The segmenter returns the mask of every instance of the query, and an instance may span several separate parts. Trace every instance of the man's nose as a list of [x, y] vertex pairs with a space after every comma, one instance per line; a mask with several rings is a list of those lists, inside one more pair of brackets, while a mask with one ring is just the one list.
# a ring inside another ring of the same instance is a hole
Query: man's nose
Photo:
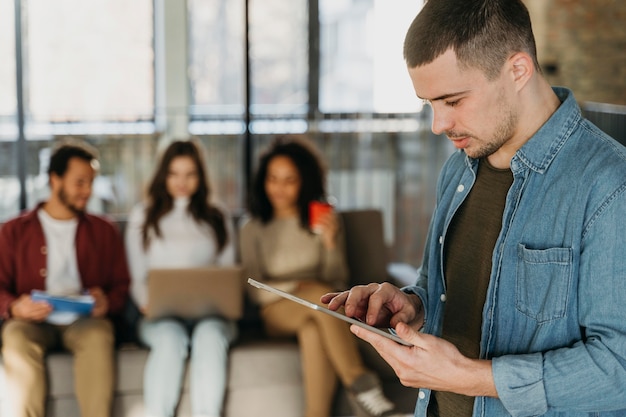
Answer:
[[448, 112], [443, 109], [436, 109], [433, 105], [433, 117], [432, 122], [431, 129], [434, 134], [438, 135], [442, 134], [447, 131], [452, 130], [453, 122], [451, 116]]

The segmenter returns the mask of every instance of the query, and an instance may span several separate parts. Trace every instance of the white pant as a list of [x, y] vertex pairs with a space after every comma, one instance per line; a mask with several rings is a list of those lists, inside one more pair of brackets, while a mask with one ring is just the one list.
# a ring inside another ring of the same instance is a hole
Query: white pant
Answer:
[[182, 387], [186, 360], [190, 353], [190, 388], [192, 412], [194, 416], [220, 416], [226, 387], [228, 350], [237, 333], [235, 323], [218, 318], [209, 318], [198, 321], [185, 321], [171, 318], [152, 321], [142, 320], [139, 329], [140, 338], [151, 350], [146, 364], [144, 376], [144, 399], [147, 415], [153, 417], [174, 417]]

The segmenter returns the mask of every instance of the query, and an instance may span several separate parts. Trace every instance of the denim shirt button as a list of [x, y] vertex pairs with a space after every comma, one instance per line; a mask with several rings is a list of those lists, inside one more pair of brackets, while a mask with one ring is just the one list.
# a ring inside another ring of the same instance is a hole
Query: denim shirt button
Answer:
[[441, 294], [440, 297], [441, 302], [446, 302], [447, 299], [446, 294]]
[[461, 185], [458, 185], [457, 190], [457, 192], [463, 192], [465, 188], [463, 184], [459, 184]]
[[439, 244], [443, 244], [443, 236], [439, 236]]
[[426, 394], [422, 391], [420, 389], [418, 396], [420, 400], [424, 400], [426, 396]]

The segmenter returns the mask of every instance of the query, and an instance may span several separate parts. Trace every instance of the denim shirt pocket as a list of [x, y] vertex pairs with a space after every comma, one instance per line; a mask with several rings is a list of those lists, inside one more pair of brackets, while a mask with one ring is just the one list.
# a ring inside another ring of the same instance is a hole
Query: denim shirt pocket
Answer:
[[564, 317], [566, 313], [570, 289], [573, 253], [571, 248], [530, 249], [520, 243], [518, 247], [517, 275], [516, 280], [516, 306], [517, 310], [540, 323], [544, 323]]

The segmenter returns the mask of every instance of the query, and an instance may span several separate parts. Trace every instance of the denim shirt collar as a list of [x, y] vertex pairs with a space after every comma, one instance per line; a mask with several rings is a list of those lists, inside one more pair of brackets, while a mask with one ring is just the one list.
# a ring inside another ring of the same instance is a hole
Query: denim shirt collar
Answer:
[[511, 161], [511, 168], [514, 173], [522, 169], [522, 164], [534, 171], [540, 174], [545, 173], [559, 151], [573, 132], [582, 116], [578, 105], [573, 94], [570, 89], [559, 87], [552, 87], [562, 104], [558, 108], [546, 122], [516, 153]]
[[[580, 109], [571, 90], [563, 87], [551, 87], [562, 103], [558, 108], [538, 131], [516, 152], [511, 161], [511, 169], [514, 174], [527, 168], [542, 174], [546, 171], [555, 157], [572, 133], [581, 117]], [[466, 164], [475, 171], [478, 163], [475, 159], [467, 157]]]

